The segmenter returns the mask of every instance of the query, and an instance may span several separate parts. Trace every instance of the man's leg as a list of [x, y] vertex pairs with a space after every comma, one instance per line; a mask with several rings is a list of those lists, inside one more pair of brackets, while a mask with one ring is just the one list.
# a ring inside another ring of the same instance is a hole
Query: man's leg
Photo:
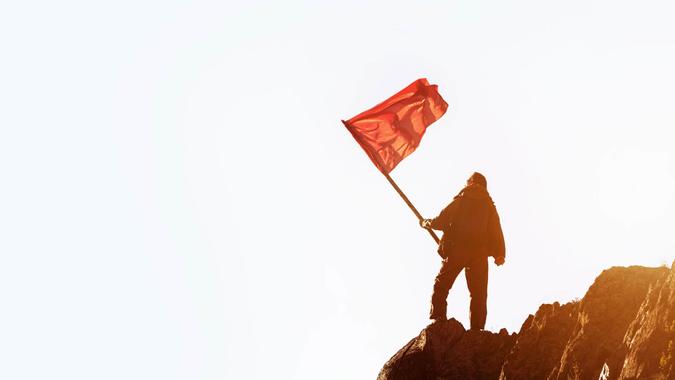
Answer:
[[484, 329], [486, 321], [487, 311], [488, 266], [488, 258], [483, 256], [473, 259], [470, 264], [465, 270], [465, 274], [471, 299], [470, 304], [470, 319], [471, 329]]
[[435, 279], [431, 301], [430, 319], [443, 319], [447, 318], [446, 312], [447, 306], [447, 298], [449, 291], [458, 275], [464, 267], [464, 263], [455, 255], [452, 254], [443, 261], [441, 269]]

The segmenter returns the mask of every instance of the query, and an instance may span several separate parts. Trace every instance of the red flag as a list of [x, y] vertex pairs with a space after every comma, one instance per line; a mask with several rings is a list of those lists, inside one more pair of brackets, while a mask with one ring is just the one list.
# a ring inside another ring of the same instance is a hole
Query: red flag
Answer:
[[398, 163], [414, 151], [418, 146], [427, 127], [441, 117], [446, 111], [448, 106], [438, 92], [437, 85], [430, 85], [426, 78], [417, 80], [393, 96], [369, 110], [343, 122], [352, 135], [366, 152], [372, 161], [383, 174], [387, 174], [396, 167]]

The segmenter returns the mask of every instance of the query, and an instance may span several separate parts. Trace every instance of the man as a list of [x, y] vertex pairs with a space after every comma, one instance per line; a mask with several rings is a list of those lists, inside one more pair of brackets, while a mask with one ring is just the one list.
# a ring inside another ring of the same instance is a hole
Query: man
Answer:
[[448, 293], [459, 273], [464, 269], [471, 300], [470, 305], [470, 321], [471, 329], [482, 330], [485, 326], [487, 310], [488, 256], [492, 256], [496, 265], [501, 266], [505, 261], [505, 244], [498, 214], [488, 191], [486, 178], [476, 171], [467, 181], [466, 185], [448, 206], [435, 219], [424, 219], [419, 223], [424, 229], [443, 230], [443, 235], [439, 247], [439, 253], [444, 258], [440, 271], [435, 280], [431, 303], [430, 320], [446, 320], [447, 299]]

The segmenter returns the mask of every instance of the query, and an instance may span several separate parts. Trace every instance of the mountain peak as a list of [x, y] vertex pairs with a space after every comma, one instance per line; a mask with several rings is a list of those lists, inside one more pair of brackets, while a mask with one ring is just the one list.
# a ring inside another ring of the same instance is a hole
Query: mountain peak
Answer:
[[675, 378], [673, 366], [675, 331], [675, 269], [632, 266], [608, 268], [599, 275], [581, 300], [561, 305], [557, 303], [541, 305], [534, 315], [528, 316], [517, 334], [510, 334], [503, 328], [499, 333], [467, 330], [455, 319], [430, 324], [400, 350], [386, 363], [378, 376], [378, 380], [434, 379], [517, 380], [539, 379], [554, 380], [564, 379], [583, 380], [590, 379], [617, 380], [647, 379], [664, 380]]

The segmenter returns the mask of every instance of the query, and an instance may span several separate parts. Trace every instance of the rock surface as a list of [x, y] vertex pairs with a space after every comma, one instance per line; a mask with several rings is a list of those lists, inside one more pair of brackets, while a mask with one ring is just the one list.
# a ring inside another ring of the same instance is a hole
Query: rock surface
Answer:
[[[579, 308], [579, 302], [573, 302], [561, 306], [557, 303], [542, 305], [534, 316], [530, 315], [521, 328], [518, 336], [517, 343], [507, 357], [503, 365], [500, 379], [520, 379], [524, 380], [547, 379], [559, 364], [567, 342], [575, 326]], [[547, 355], [542, 355], [536, 360], [532, 360], [533, 352], [543, 352]]]
[[620, 380], [647, 379], [660, 380], [675, 379], [675, 371], [673, 367], [675, 344], [675, 267], [669, 274], [657, 282], [650, 290], [640, 308], [636, 317], [628, 328], [623, 340], [624, 348], [626, 353], [619, 377]]
[[446, 321], [433, 323], [426, 327], [417, 337], [413, 339], [389, 360], [379, 374], [378, 380], [394, 379], [401, 380], [468, 379], [496, 379], [499, 375], [504, 358], [509, 353], [515, 342], [516, 334], [510, 335], [504, 329], [497, 334], [486, 331], [479, 331], [465, 330], [461, 323], [454, 319]]
[[640, 379], [675, 380], [674, 358], [675, 352], [675, 264], [673, 268], [617, 267], [602, 271], [582, 300], [561, 305], [557, 303], [542, 305], [534, 315], [530, 315], [523, 324], [519, 333], [510, 335], [503, 329], [499, 334], [483, 331], [466, 331], [462, 325], [454, 319], [429, 325], [389, 360], [379, 374], [378, 380], [434, 379], [439, 380], [462, 379], [537, 380], [584, 380], [588, 379], [627, 380]]

